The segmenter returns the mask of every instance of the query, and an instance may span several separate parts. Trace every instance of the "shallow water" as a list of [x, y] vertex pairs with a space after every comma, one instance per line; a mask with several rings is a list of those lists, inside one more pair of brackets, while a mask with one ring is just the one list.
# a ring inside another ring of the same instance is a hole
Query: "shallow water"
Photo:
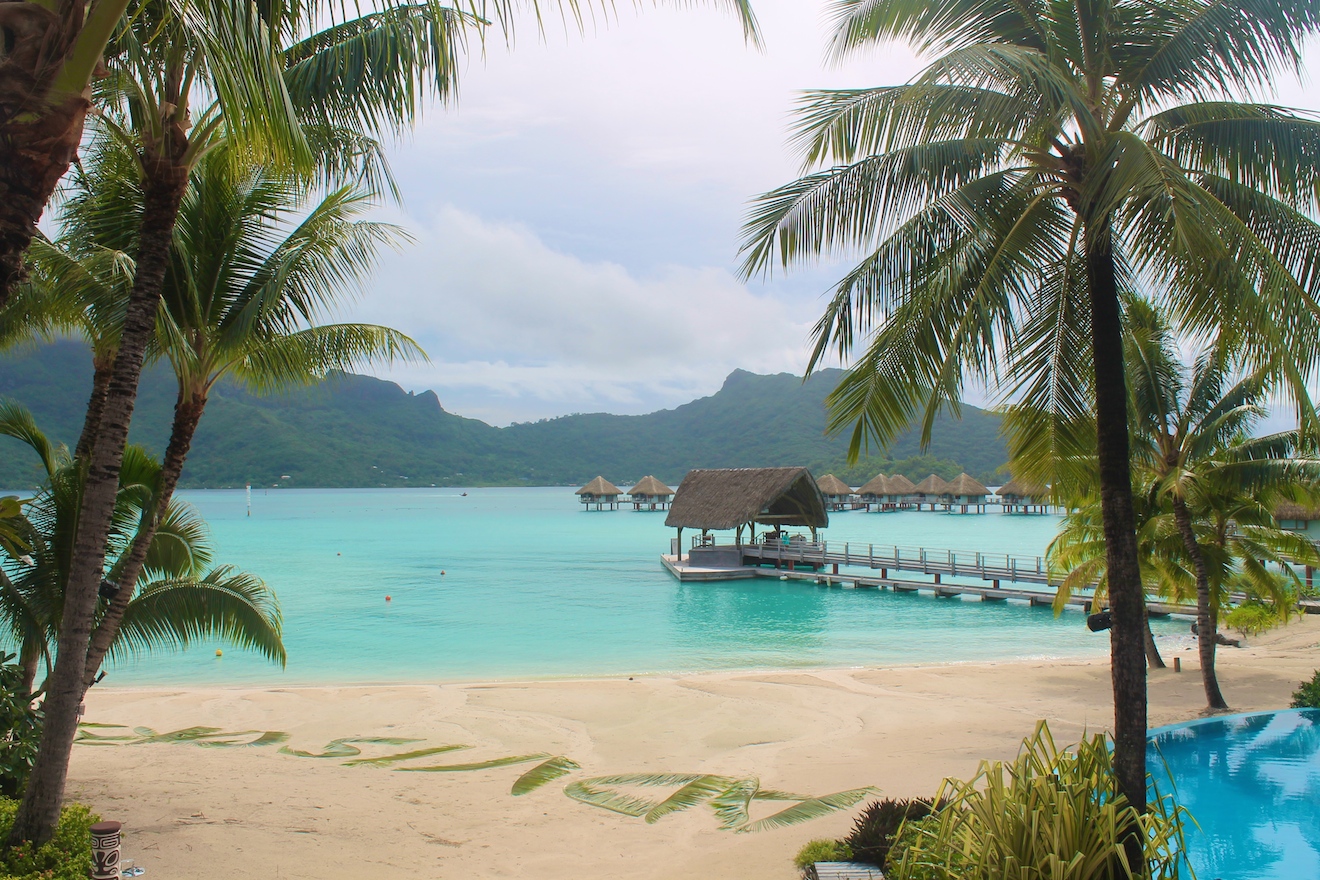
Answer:
[[[580, 676], [751, 668], [875, 665], [1102, 654], [1109, 639], [1087, 632], [1082, 614], [1014, 604], [935, 599], [926, 595], [832, 588], [766, 579], [718, 584], [679, 584], [659, 565], [674, 532], [663, 526], [663, 512], [583, 512], [570, 488], [498, 488], [390, 490], [254, 490], [249, 518], [242, 490], [181, 493], [208, 518], [218, 550], [217, 559], [260, 575], [275, 589], [283, 606], [288, 665], [283, 671], [255, 656], [214, 643], [118, 664], [104, 684], [413, 682], [460, 679]], [[930, 512], [868, 513], [857, 511], [832, 515], [826, 540], [1035, 555], [1043, 552], [1058, 523], [1053, 516], [957, 515]], [[1184, 622], [1160, 621], [1156, 632], [1183, 631]]]

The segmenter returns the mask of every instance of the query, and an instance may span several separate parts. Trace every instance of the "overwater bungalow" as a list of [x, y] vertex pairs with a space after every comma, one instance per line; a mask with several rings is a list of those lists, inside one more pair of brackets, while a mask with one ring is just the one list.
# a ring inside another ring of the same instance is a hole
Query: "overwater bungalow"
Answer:
[[852, 505], [853, 488], [832, 474], [828, 474], [817, 480], [817, 484], [825, 500], [828, 509], [832, 511], [848, 510]]
[[890, 479], [882, 473], [876, 476], [859, 488], [857, 493], [866, 510], [870, 511], [873, 505], [878, 510], [890, 510], [895, 508], [891, 500]]
[[1006, 513], [1049, 513], [1051, 505], [1048, 487], [1013, 478], [998, 489], [997, 494], [1000, 500], [1002, 511]]
[[984, 513], [987, 497], [990, 493], [990, 489], [964, 472], [948, 483], [942, 497], [949, 510], [956, 508], [962, 513], [967, 513], [973, 510], [977, 513]]
[[931, 474], [915, 486], [911, 498], [918, 510], [922, 509], [923, 504], [930, 504], [932, 512], [936, 509], [936, 505], [945, 503], [943, 496], [947, 493], [948, 484], [936, 475]]
[[895, 506], [899, 509], [911, 509], [914, 500], [913, 496], [917, 493], [917, 486], [903, 474], [896, 474], [888, 478], [888, 487]]
[[[1320, 508], [1309, 508], [1292, 502], [1278, 503], [1273, 513], [1281, 528], [1301, 533], [1320, 544]], [[1305, 566], [1305, 581], [1308, 588], [1315, 586], [1315, 570], [1310, 566]]]
[[583, 510], [591, 510], [593, 505], [595, 510], [617, 510], [623, 493], [621, 489], [608, 481], [602, 476], [598, 476], [576, 492], [584, 506]]
[[665, 510], [669, 507], [673, 494], [673, 490], [653, 476], [648, 475], [631, 488], [628, 493], [631, 498], [635, 510]]
[[[686, 548], [691, 562], [718, 567], [722, 564], [741, 565], [741, 546], [745, 536], [752, 541], [792, 541], [788, 528], [803, 527], [809, 529], [812, 542], [817, 539], [817, 530], [828, 525], [828, 512], [824, 496], [809, 471], [803, 467], [698, 469], [687, 474], [676, 491], [665, 525], [678, 530], [670, 554], [681, 560]], [[717, 546], [710, 532], [734, 530], [734, 545]], [[691, 549], [683, 546], [683, 529], [697, 529], [701, 533], [691, 538]], [[764, 532], [757, 534], [757, 526], [767, 527]]]

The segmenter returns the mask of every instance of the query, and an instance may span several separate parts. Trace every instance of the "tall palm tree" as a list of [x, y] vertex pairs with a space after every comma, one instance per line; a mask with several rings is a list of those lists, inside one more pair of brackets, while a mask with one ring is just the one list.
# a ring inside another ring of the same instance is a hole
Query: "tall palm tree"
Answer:
[[[125, 618], [109, 649], [112, 655], [124, 656], [185, 647], [202, 638], [217, 638], [254, 651], [281, 665], [287, 659], [281, 636], [281, 616], [275, 596], [259, 578], [225, 565], [215, 566], [205, 524], [191, 506], [175, 500], [154, 532], [145, 564], [131, 579], [125, 571], [129, 553], [142, 529], [144, 510], [154, 505], [161, 480], [161, 466], [137, 446], [128, 448], [110, 541], [108, 580], [121, 584], [120, 594], [127, 594]], [[79, 498], [85, 473], [63, 447], [57, 447], [44, 436], [25, 409], [13, 403], [0, 403], [0, 434], [23, 441], [40, 459], [46, 474], [45, 486], [21, 508], [25, 546], [18, 550], [0, 544], [0, 621], [19, 650], [26, 690], [31, 694], [42, 660], [49, 666], [50, 649], [58, 638]], [[99, 602], [97, 615], [104, 615], [110, 602]]]
[[[1231, 354], [1218, 344], [1201, 352], [1189, 369], [1184, 367], [1172, 327], [1147, 300], [1134, 299], [1126, 304], [1125, 356], [1127, 360], [1134, 441], [1134, 468], [1144, 472], [1158, 503], [1166, 502], [1195, 575], [1199, 658], [1207, 703], [1211, 709], [1228, 709], [1214, 672], [1218, 611], [1222, 607], [1228, 571], [1235, 569], [1260, 591], [1271, 592], [1276, 582], [1257, 561], [1271, 558], [1289, 570], [1288, 559], [1314, 559], [1315, 547], [1278, 528], [1271, 513], [1272, 502], [1304, 485], [1320, 487], [1320, 460], [1296, 456], [1298, 437], [1295, 431], [1251, 438], [1254, 427], [1266, 416], [1268, 384], [1263, 373], [1254, 373], [1233, 382]], [[1211, 544], [1219, 553], [1208, 553], [1195, 526], [1201, 520], [1211, 525]]]
[[904, 39], [935, 58], [907, 85], [810, 93], [804, 98], [796, 139], [810, 173], [759, 198], [745, 229], [747, 273], [860, 248], [866, 255], [841, 281], [816, 329], [812, 368], [831, 350], [845, 359], [863, 349], [831, 399], [831, 427], [852, 427], [852, 455], [874, 440], [884, 444], [920, 415], [926, 437], [938, 411], [957, 406], [965, 382], [975, 380], [1071, 416], [1059, 424], [1078, 424], [1094, 405], [1100, 488], [1114, 624], [1111, 636], [1116, 771], [1123, 794], [1139, 809], [1146, 803], [1144, 609], [1133, 513], [1119, 293], [1138, 286], [1157, 290], [1179, 328], [1236, 339], [1245, 358], [1286, 372], [1294, 398], [1303, 398], [1320, 346], [1314, 195], [1320, 176], [1320, 124], [1282, 108], [1238, 101], [1232, 95], [1268, 85], [1276, 68], [1297, 65], [1303, 41], [1320, 26], [1320, 5], [1289, 0], [1250, 2], [978, 0], [934, 4], [920, 0], [837, 0], [833, 54], [846, 56], [891, 39]]
[[[23, 198], [0, 209], [0, 306], [17, 276], [20, 255], [30, 241], [41, 210], [33, 197], [48, 198], [80, 138], [90, 77], [104, 51], [108, 74], [100, 91], [107, 106], [100, 115], [110, 133], [134, 147], [142, 186], [142, 212], [136, 238], [134, 282], [100, 421], [93, 432], [59, 651], [47, 696], [42, 745], [9, 839], [45, 842], [57, 822], [86, 669], [85, 660], [116, 487], [145, 350], [153, 330], [175, 222], [192, 167], [221, 141], [253, 160], [281, 164], [324, 179], [357, 163], [340, 158], [353, 155], [371, 165], [380, 157], [370, 137], [384, 125], [408, 126], [427, 97], [449, 95], [456, 71], [453, 51], [463, 29], [499, 22], [509, 35], [516, 5], [509, 0], [463, 0], [457, 9], [432, 0], [412, 4], [377, 0], [366, 13], [322, 27], [321, 5], [302, 2], [255, 3], [250, 0], [136, 0], [99, 0], [97, 29], [80, 28], [82, 7], [72, 0], [53, 0], [69, 12], [62, 24], [42, 8], [44, 31], [31, 39], [25, 33], [0, 63], [0, 166], [9, 161], [14, 143], [29, 152], [22, 170], [37, 183], [24, 183]], [[749, 41], [758, 39], [748, 0], [717, 0], [737, 12]], [[38, 123], [15, 131], [6, 116], [11, 97]], [[34, 52], [43, 59], [32, 69], [21, 68], [16, 89], [13, 65]], [[595, 3], [562, 0], [561, 6], [581, 24], [581, 12]], [[193, 92], [216, 100], [193, 120]], [[44, 121], [43, 109], [59, 109]]]
[[[171, 430], [162, 465], [154, 512], [148, 510], [132, 550], [126, 556], [124, 576], [130, 583], [145, 563], [152, 538], [152, 524], [165, 516], [213, 387], [228, 376], [264, 392], [324, 380], [329, 374], [369, 363], [426, 357], [410, 338], [389, 328], [364, 324], [320, 324], [373, 268], [379, 247], [396, 244], [403, 234], [395, 227], [359, 218], [373, 204], [367, 193], [346, 185], [314, 200], [297, 178], [268, 169], [238, 166], [224, 148], [212, 151], [197, 164], [181, 209], [165, 283], [154, 348], [174, 369], [178, 390]], [[68, 217], [73, 235], [95, 229], [114, 241], [116, 217], [124, 234], [132, 233], [136, 212], [119, 204], [107, 204], [93, 195], [76, 201]], [[121, 617], [128, 612], [127, 596], [116, 597], [93, 631], [84, 677], [89, 686], [113, 642]]]

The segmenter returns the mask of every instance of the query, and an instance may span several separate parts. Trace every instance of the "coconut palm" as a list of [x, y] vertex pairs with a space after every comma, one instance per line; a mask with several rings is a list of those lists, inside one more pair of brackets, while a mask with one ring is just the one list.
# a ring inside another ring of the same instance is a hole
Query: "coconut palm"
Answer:
[[[139, 447], [128, 448], [111, 535], [107, 581], [121, 584], [121, 593], [129, 594], [123, 619], [109, 650], [115, 658], [186, 647], [202, 639], [218, 639], [253, 650], [281, 666], [287, 658], [281, 637], [281, 616], [275, 596], [259, 578], [224, 565], [215, 566], [204, 522], [190, 505], [174, 501], [155, 530], [145, 564], [131, 581], [124, 575], [129, 553], [144, 522], [143, 513], [154, 505], [161, 476], [161, 466]], [[25, 545], [20, 553], [0, 542], [0, 616], [8, 639], [18, 648], [27, 690], [30, 694], [43, 659], [49, 668], [51, 648], [58, 638], [80, 494], [85, 473], [63, 447], [52, 445], [22, 406], [0, 403], [0, 434], [23, 441], [41, 460], [47, 484], [21, 507]], [[105, 614], [109, 601], [98, 602], [98, 616]]]
[[[142, 189], [142, 213], [136, 236], [134, 281], [100, 423], [93, 428], [74, 559], [67, 586], [68, 614], [47, 699], [43, 743], [9, 840], [47, 840], [56, 824], [86, 668], [84, 659], [116, 487], [143, 359], [153, 329], [177, 214], [193, 166], [220, 143], [250, 160], [292, 168], [323, 181], [364, 161], [370, 170], [380, 155], [372, 136], [383, 125], [406, 126], [429, 97], [450, 95], [462, 29], [499, 22], [509, 35], [516, 6], [507, 0], [465, 0], [457, 10], [429, 0], [414, 4], [377, 0], [365, 15], [326, 20], [317, 4], [206, 0], [200, 4], [161, 0], [101, 0], [95, 29], [80, 28], [81, 14], [52, 19], [47, 9], [24, 3], [45, 18], [41, 35], [17, 34], [13, 51], [0, 60], [0, 164], [6, 166], [17, 143], [23, 175], [19, 195], [0, 215], [0, 306], [17, 277], [20, 255], [32, 237], [42, 202], [49, 196], [79, 141], [91, 72], [103, 63], [109, 73], [98, 83], [102, 123], [107, 133], [133, 148]], [[755, 23], [746, 0], [723, 0], [740, 16], [747, 38], [756, 40]], [[25, 107], [24, 126], [16, 130], [4, 116], [10, 106]], [[562, 4], [581, 24], [581, 11], [595, 4], [566, 0]], [[215, 97], [194, 120], [194, 96]], [[18, 64], [35, 53], [40, 64]]]
[[987, 0], [932, 4], [918, 0], [838, 0], [833, 55], [846, 56], [891, 39], [904, 39], [935, 58], [907, 85], [810, 93], [804, 98], [796, 137], [810, 173], [759, 198], [746, 226], [744, 270], [751, 273], [853, 250], [866, 254], [842, 279], [816, 329], [812, 368], [831, 352], [856, 361], [830, 400], [833, 429], [851, 427], [853, 456], [873, 441], [885, 443], [920, 416], [926, 437], [939, 410], [957, 406], [965, 382], [975, 381], [1068, 416], [1057, 424], [1078, 425], [1093, 411], [1113, 617], [1111, 644], [1115, 706], [1115, 766], [1122, 792], [1138, 809], [1145, 804], [1146, 685], [1142, 641], [1144, 609], [1131, 494], [1120, 292], [1136, 288], [1157, 290], [1178, 330], [1223, 336], [1253, 365], [1271, 364], [1287, 376], [1291, 395], [1301, 402], [1320, 347], [1314, 192], [1320, 177], [1320, 123], [1280, 107], [1237, 101], [1233, 94], [1268, 86], [1275, 69], [1299, 63], [1302, 43], [1320, 25], [1320, 5], [1282, 0], [1242, 3], [1111, 0], [1076, 4]]
[[[1278, 527], [1272, 515], [1272, 502], [1302, 486], [1320, 486], [1320, 461], [1296, 455], [1298, 437], [1295, 431], [1259, 437], [1248, 436], [1267, 413], [1265, 400], [1270, 387], [1260, 372], [1233, 381], [1230, 357], [1221, 344], [1205, 349], [1187, 369], [1178, 354], [1178, 341], [1166, 319], [1145, 300], [1127, 303], [1125, 344], [1134, 440], [1134, 468], [1144, 471], [1158, 502], [1166, 502], [1195, 575], [1199, 656], [1207, 702], [1211, 709], [1227, 709], [1214, 670], [1218, 618], [1230, 570], [1253, 591], [1278, 598], [1278, 581], [1259, 561], [1272, 559], [1291, 572], [1288, 559], [1314, 559], [1315, 546]], [[1194, 521], [1205, 522], [1211, 531], [1209, 543], [1217, 552], [1206, 552]]]
[[[389, 328], [363, 324], [320, 324], [373, 268], [378, 248], [400, 241], [399, 229], [359, 218], [372, 204], [366, 192], [350, 187], [339, 188], [315, 200], [295, 177], [266, 168], [241, 167], [221, 148], [199, 161], [181, 208], [168, 269], [154, 348], [172, 367], [179, 389], [153, 513], [149, 511], [132, 551], [126, 555], [125, 576], [131, 581], [148, 556], [153, 518], [164, 518], [213, 387], [228, 376], [263, 392], [324, 380], [331, 373], [370, 363], [425, 356], [411, 339]], [[76, 201], [68, 216], [73, 236], [93, 229], [116, 241], [136, 226], [135, 211], [106, 204], [93, 193]], [[89, 684], [112, 644], [121, 615], [127, 614], [127, 596], [113, 600], [93, 632], [84, 678]]]

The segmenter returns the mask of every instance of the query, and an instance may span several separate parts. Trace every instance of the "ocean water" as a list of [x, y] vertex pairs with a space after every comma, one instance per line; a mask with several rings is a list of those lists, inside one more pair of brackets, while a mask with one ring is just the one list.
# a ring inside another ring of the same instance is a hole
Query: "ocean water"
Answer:
[[[280, 684], [418, 682], [470, 679], [560, 677], [733, 669], [910, 664], [1012, 658], [1099, 655], [1108, 650], [1108, 637], [1089, 633], [1079, 610], [1056, 616], [1047, 608], [827, 587], [768, 579], [709, 584], [676, 582], [658, 562], [674, 535], [661, 512], [583, 511], [569, 488], [451, 489], [253, 490], [250, 518], [242, 490], [181, 492], [208, 519], [220, 561], [260, 575], [277, 592], [283, 611], [288, 663], [285, 669], [221, 643], [198, 644], [186, 651], [141, 657], [111, 666], [103, 686], [190, 683]], [[1056, 517], [852, 511], [832, 515], [825, 540], [1034, 555], [1043, 552], [1057, 525]], [[1185, 622], [1160, 621], [1156, 632], [1183, 632]]]

